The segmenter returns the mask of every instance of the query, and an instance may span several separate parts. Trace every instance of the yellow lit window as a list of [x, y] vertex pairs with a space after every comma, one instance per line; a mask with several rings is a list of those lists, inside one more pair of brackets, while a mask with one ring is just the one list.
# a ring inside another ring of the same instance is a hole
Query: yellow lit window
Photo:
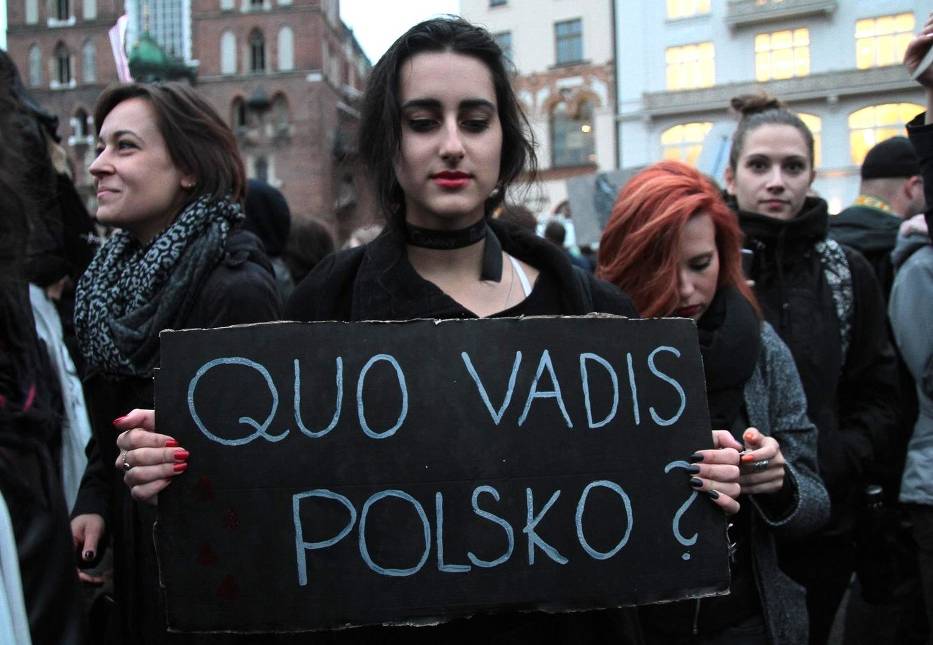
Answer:
[[756, 70], [756, 80], [761, 81], [806, 76], [810, 74], [810, 50], [809, 31], [805, 28], [756, 35], [755, 40]]
[[857, 68], [862, 69], [898, 64], [902, 61], [907, 46], [912, 38], [916, 20], [911, 12], [901, 14], [858, 20], [855, 28]]
[[712, 42], [701, 43], [667, 48], [665, 53], [666, 57], [666, 75], [667, 89], [672, 90], [709, 87], [715, 84], [715, 73], [714, 47]]
[[895, 136], [905, 136], [905, 124], [918, 114], [924, 111], [924, 107], [918, 104], [908, 103], [893, 103], [866, 107], [850, 114], [848, 121], [850, 133], [850, 148], [851, 158], [854, 164], [861, 165], [868, 150], [879, 142]]
[[664, 159], [670, 159], [682, 161], [694, 166], [701, 152], [703, 143], [713, 124], [709, 122], [694, 122], [678, 125], [661, 132], [662, 155]]
[[696, 15], [707, 14], [710, 12], [710, 0], [667, 0], [667, 19], [674, 19], [683, 18]]
[[821, 167], [821, 118], [814, 115], [802, 113], [797, 114], [814, 136], [814, 168]]

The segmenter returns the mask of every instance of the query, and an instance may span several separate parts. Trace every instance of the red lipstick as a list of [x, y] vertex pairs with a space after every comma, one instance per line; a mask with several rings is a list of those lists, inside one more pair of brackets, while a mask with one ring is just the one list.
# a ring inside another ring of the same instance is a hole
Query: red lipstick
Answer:
[[674, 316], [678, 317], [687, 318], [691, 318], [697, 315], [701, 310], [701, 305], [695, 305], [691, 306], [679, 308], [674, 311]]
[[472, 177], [470, 174], [458, 171], [442, 171], [431, 176], [431, 178], [440, 188], [451, 190], [462, 188], [466, 186]]

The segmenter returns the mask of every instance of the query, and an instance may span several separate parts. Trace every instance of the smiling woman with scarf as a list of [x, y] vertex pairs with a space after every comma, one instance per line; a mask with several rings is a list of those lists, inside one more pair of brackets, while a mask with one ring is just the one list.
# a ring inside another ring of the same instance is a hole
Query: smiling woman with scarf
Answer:
[[[89, 464], [73, 511], [72, 538], [85, 564], [99, 559], [106, 530], [115, 548], [114, 568], [116, 601], [122, 624], [117, 628], [129, 642], [145, 642], [146, 622], [160, 598], [156, 593], [150, 509], [133, 505], [122, 482], [123, 471], [134, 465], [114, 447], [115, 428], [122, 429], [128, 410], [153, 407], [153, 375], [159, 361], [159, 332], [164, 329], [203, 328], [275, 320], [280, 306], [271, 268], [256, 237], [240, 228], [245, 175], [232, 133], [206, 101], [185, 85], [167, 84], [114, 86], [101, 94], [94, 115], [99, 128], [97, 156], [89, 170], [94, 177], [98, 203], [97, 221], [117, 229], [88, 267], [77, 287], [75, 326], [88, 371], [85, 380], [94, 433]], [[161, 448], [172, 455], [172, 475], [185, 471], [187, 454], [166, 437]]]
[[777, 100], [763, 95], [738, 97], [731, 104], [742, 116], [735, 133], [725, 178], [729, 199], [754, 257], [751, 275], [763, 314], [791, 351], [806, 394], [808, 415], [818, 429], [819, 468], [831, 500], [831, 522], [818, 534], [781, 545], [781, 565], [789, 575], [807, 588], [811, 645], [825, 644], [840, 601], [850, 579], [855, 563], [854, 530], [868, 471], [884, 457], [890, 440], [897, 433], [897, 367], [887, 333], [882, 295], [870, 264], [860, 254], [827, 238], [828, 216], [826, 201], [807, 195], [814, 180], [814, 137], [805, 124]]
[[644, 316], [681, 316], [696, 319], [704, 366], [712, 427], [743, 443], [740, 512], [730, 519], [729, 538], [734, 547], [730, 596], [641, 608], [638, 614], [647, 643], [719, 643], [724, 642], [798, 644], [807, 637], [804, 593], [778, 569], [774, 538], [779, 535], [800, 537], [818, 528], [828, 516], [827, 494], [816, 472], [816, 429], [808, 419], [801, 384], [789, 352], [769, 324], [761, 320], [758, 305], [742, 275], [740, 259], [741, 232], [713, 184], [694, 169], [679, 162], [665, 161], [650, 167], [632, 179], [620, 193], [600, 243], [598, 275], [627, 291]]

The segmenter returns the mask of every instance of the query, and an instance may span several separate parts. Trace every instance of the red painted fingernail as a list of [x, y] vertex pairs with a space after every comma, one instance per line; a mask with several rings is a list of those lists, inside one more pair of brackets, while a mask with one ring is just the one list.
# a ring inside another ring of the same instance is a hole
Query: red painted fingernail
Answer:
[[746, 463], [751, 462], [755, 460], [754, 456], [750, 454], [745, 454], [740, 457], [740, 461], [744, 463]]
[[179, 449], [174, 452], [174, 460], [181, 462], [186, 461], [190, 453], [186, 450], [183, 449]]
[[126, 417], [127, 416], [120, 416], [112, 421], [112, 425], [116, 426], [123, 421]]
[[174, 464], [173, 468], [174, 472], [179, 473], [183, 472], [187, 469], [188, 465], [186, 462], [184, 462], [180, 463]]
[[171, 438], [169, 438], [165, 443], [165, 447], [178, 447], [178, 443], [175, 439]]

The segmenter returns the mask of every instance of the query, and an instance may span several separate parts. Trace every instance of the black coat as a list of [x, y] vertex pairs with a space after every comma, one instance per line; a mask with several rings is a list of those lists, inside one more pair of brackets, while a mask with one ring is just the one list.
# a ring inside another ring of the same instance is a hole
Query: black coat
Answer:
[[[155, 518], [154, 509], [133, 503], [119, 473], [114, 466], [118, 454], [112, 421], [135, 408], [152, 408], [154, 404], [152, 379], [125, 377], [115, 379], [103, 373], [93, 373], [84, 380], [93, 434], [88, 450], [88, 464], [72, 514], [97, 513], [104, 517], [114, 548], [115, 591], [121, 622], [119, 629], [126, 643], [158, 642], [162, 631], [160, 615], [154, 610], [162, 602], [155, 585], [156, 577], [151, 525]], [[258, 240], [253, 234], [242, 230], [230, 232], [223, 258], [202, 286], [197, 302], [182, 326], [186, 328], [208, 328], [276, 320], [281, 307], [271, 268]]]
[[[286, 319], [302, 321], [322, 321], [403, 320], [415, 318], [473, 317], [470, 313], [433, 284], [421, 278], [407, 260], [404, 240], [389, 229], [372, 243], [327, 257], [297, 286], [286, 307]], [[485, 615], [456, 620], [434, 627], [363, 628], [323, 634], [317, 640], [309, 636], [306, 642], [370, 643], [521, 643], [539, 641], [593, 643], [612, 642], [622, 644], [634, 642], [638, 638], [631, 611], [597, 611], [554, 615], [540, 613]], [[556, 285], [560, 301], [559, 310], [541, 313], [564, 315], [580, 315], [595, 311], [630, 316], [638, 315], [629, 298], [615, 287], [573, 267], [563, 250], [542, 239], [500, 222], [491, 221], [490, 225], [505, 251], [541, 271], [537, 284]]]
[[830, 219], [830, 234], [833, 239], [858, 251], [868, 260], [882, 289], [885, 302], [887, 302], [894, 276], [894, 269], [890, 257], [895, 245], [902, 220], [894, 215], [869, 206], [852, 205]]
[[896, 431], [898, 419], [896, 414], [897, 386], [896, 360], [887, 335], [885, 310], [880, 288], [870, 265], [858, 252], [844, 247], [852, 281], [854, 308], [848, 355], [843, 360], [839, 320], [819, 254], [813, 246], [827, 237], [828, 219], [825, 201], [808, 197], [800, 214], [787, 221], [742, 211], [738, 212], [747, 246], [756, 252], [751, 277], [765, 316], [791, 350], [804, 387], [810, 418], [819, 430], [819, 466], [832, 502], [831, 519], [822, 536], [845, 536], [853, 529], [856, 508], [860, 504], [865, 474], [871, 465], [885, 456], [890, 436]]

